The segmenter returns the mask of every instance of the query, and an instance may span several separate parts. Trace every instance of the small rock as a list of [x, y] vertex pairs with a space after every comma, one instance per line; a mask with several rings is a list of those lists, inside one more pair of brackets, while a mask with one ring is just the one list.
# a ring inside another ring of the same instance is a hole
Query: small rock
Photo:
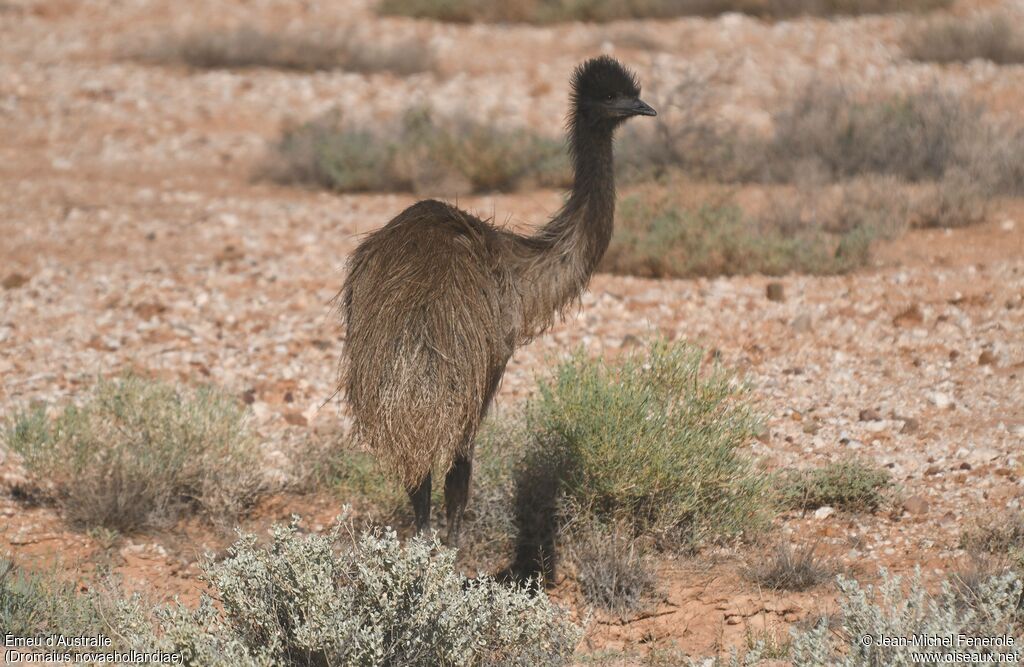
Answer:
[[941, 468], [937, 465], [932, 464], [923, 473], [927, 476], [935, 475], [941, 472]]
[[893, 318], [893, 325], [899, 327], [912, 327], [921, 324], [925, 318], [919, 305], [914, 304], [902, 311]]
[[294, 412], [290, 412], [285, 414], [284, 413], [284, 418], [287, 423], [297, 426], [308, 426], [308, 421], [306, 417], [300, 413]]
[[821, 427], [818, 419], [813, 418], [804, 422], [802, 429], [805, 434], [813, 435], [818, 433]]
[[870, 408], [860, 410], [859, 415], [859, 421], [878, 421], [882, 420], [882, 416], [877, 410]]
[[20, 288], [31, 280], [26, 276], [20, 273], [12, 272], [5, 277], [1, 284], [4, 289], [13, 289]]
[[979, 356], [978, 361], [978, 365], [982, 366], [991, 365], [995, 365], [997, 362], [997, 357], [992, 351], [988, 350], [983, 350]]
[[805, 313], [796, 317], [791, 324], [794, 331], [802, 333], [810, 331], [812, 327], [812, 322], [811, 317]]
[[911, 434], [915, 433], [919, 430], [920, 426], [919, 421], [914, 418], [906, 418], [900, 431], [901, 434]]
[[948, 395], [942, 392], [934, 392], [929, 395], [929, 401], [933, 403], [938, 409], [942, 410], [947, 409], [953, 406], [953, 399]]
[[778, 302], [783, 302], [785, 299], [783, 283], [778, 282], [771, 282], [766, 285], [766, 296], [769, 301]]
[[915, 515], [922, 515], [927, 513], [929, 509], [929, 503], [925, 498], [919, 495], [914, 495], [903, 501], [903, 508], [907, 513]]
[[826, 519], [836, 512], [833, 507], [827, 506], [822, 506], [815, 510], [813, 515], [815, 519], [822, 520]]

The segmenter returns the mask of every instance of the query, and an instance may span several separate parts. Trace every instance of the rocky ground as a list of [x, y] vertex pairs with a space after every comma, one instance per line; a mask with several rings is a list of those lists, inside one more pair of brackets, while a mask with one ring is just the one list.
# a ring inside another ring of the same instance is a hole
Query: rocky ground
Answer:
[[[897, 39], [910, 18], [902, 16], [764, 23], [745, 17], [543, 27], [451, 26], [376, 17], [363, 2], [15, 0], [0, 5], [0, 412], [72, 396], [99, 376], [134, 367], [172, 379], [211, 381], [249, 397], [273, 477], [283, 476], [294, 443], [309, 431], [345, 424], [344, 407], [332, 397], [342, 334], [330, 310], [346, 256], [360, 238], [413, 200], [405, 195], [333, 195], [267, 184], [253, 178], [269, 144], [289, 119], [306, 119], [337, 105], [356, 117], [385, 117], [418, 100], [504, 122], [558, 131], [564, 113], [566, 76], [575, 62], [605, 49], [634, 64], [654, 98], [689, 72], [713, 73], [723, 95], [721, 115], [755, 125], [768, 124], [771, 105], [812, 78], [840, 81], [858, 90], [905, 89], [934, 82], [975, 95], [998, 113], [1015, 114], [1024, 100], [1024, 67], [980, 63], [943, 67], [902, 60]], [[880, 248], [876, 266], [842, 278], [785, 277], [783, 302], [766, 299], [766, 277], [663, 282], [598, 275], [578, 312], [513, 357], [496, 408], [513, 412], [550, 361], [582, 343], [593, 353], [612, 354], [653, 333], [696, 340], [748, 375], [770, 423], [752, 451], [773, 467], [809, 466], [856, 454], [891, 468], [906, 500], [891, 512], [867, 516], [782, 517], [780, 529], [797, 540], [817, 540], [855, 571], [871, 577], [879, 566], [941, 574], [962, 557], [958, 535], [973, 519], [1019, 510], [1024, 484], [1024, 201], [993, 201], [988, 223], [970, 229], [918, 231]], [[406, 77], [329, 72], [298, 74], [267, 70], [198, 72], [137, 62], [128, 55], [170, 33], [242, 23], [265, 26], [350, 25], [378, 40], [422, 38], [436, 53], [433, 71]], [[758, 591], [737, 576], [735, 557], [663, 563], [664, 601], [647, 617], [626, 622], [601, 617], [590, 625], [585, 651], [676, 646], [696, 655], [709, 655], [755, 631], [799, 621], [832, 605], [828, 588], [796, 596]], [[128, 538], [110, 551], [99, 536], [71, 530], [51, 508], [28, 505], [16, 496], [22, 473], [10, 453], [0, 449], [0, 550], [26, 563], [62, 563], [85, 582], [99, 562], [109, 562], [132, 588], [195, 599], [195, 557], [219, 539], [199, 524]], [[518, 226], [540, 224], [561, 200], [555, 192], [462, 198], [460, 205]], [[251, 521], [262, 524], [296, 513], [323, 525], [337, 512], [336, 499], [280, 497], [265, 501]], [[963, 1], [957, 13], [998, 4]], [[573, 597], [566, 584], [555, 595]]]

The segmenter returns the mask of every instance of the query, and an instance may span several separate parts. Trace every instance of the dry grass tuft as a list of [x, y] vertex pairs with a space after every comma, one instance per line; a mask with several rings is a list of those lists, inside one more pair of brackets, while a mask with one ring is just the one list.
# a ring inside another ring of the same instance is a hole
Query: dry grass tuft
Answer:
[[769, 589], [796, 592], [804, 591], [831, 580], [838, 572], [838, 567], [835, 562], [818, 554], [817, 545], [812, 543], [794, 549], [788, 542], [780, 541], [773, 550], [747, 565], [743, 570], [743, 575], [752, 582]]
[[630, 527], [622, 526], [608, 527], [592, 523], [582, 527], [577, 527], [573, 532], [570, 545], [581, 591], [588, 602], [601, 609], [623, 616], [641, 609], [657, 591], [657, 581], [653, 561], [645, 554], [640, 542], [635, 538]]
[[335, 69], [365, 73], [390, 72], [399, 75], [408, 75], [432, 70], [435, 58], [429, 48], [418, 40], [410, 39], [396, 42], [380, 43], [359, 36], [351, 29], [272, 32], [249, 26], [242, 26], [231, 31], [211, 30], [168, 36], [162, 42], [143, 51], [137, 57], [146, 62], [165, 64], [181, 64], [198, 69], [231, 69], [264, 68], [290, 70], [306, 72]]

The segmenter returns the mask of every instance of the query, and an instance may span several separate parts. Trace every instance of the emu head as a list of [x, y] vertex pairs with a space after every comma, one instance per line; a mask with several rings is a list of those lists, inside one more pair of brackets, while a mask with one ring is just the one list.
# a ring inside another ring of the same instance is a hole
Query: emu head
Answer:
[[577, 67], [572, 78], [572, 98], [574, 122], [590, 125], [605, 125], [614, 127], [630, 117], [639, 115], [656, 116], [656, 111], [640, 99], [640, 86], [636, 76], [617, 61], [609, 56], [604, 55], [586, 61]]

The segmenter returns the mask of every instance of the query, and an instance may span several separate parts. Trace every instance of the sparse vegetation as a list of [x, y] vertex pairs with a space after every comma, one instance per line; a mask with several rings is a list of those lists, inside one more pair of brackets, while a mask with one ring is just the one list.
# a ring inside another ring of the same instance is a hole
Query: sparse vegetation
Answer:
[[910, 11], [926, 11], [950, 5], [950, 0], [632, 0], [625, 2], [610, 0], [516, 0], [512, 2], [456, 0], [382, 0], [378, 10], [385, 14], [395, 14], [451, 22], [513, 22], [548, 23], [569, 21], [607, 22], [615, 20], [688, 16], [712, 16], [728, 12], [740, 12], [767, 18], [780, 18], [804, 15], [822, 16]]
[[771, 552], [758, 557], [744, 568], [743, 573], [746, 578], [760, 586], [774, 590], [803, 591], [819, 585], [829, 580], [836, 574], [837, 566], [834, 561], [819, 555], [817, 544], [811, 543], [795, 548], [789, 542], [780, 541]]
[[721, 102], [708, 90], [723, 85], [710, 75], [690, 75], [668, 96], [652, 132], [637, 128], [624, 142], [623, 161], [626, 175], [639, 180], [660, 177], [677, 169], [695, 178], [723, 182], [755, 182], [799, 184], [835, 183], [866, 176], [889, 176], [913, 183], [939, 182], [951, 176], [964, 177], [987, 193], [1011, 194], [1019, 191], [1023, 160], [1019, 157], [1024, 143], [1024, 130], [993, 120], [978, 103], [934, 87], [916, 91], [869, 98], [858, 96], [841, 87], [812, 81], [794, 99], [773, 112], [773, 132], [766, 137], [751, 135], [736, 127], [723, 127], [713, 111]]
[[[985, 662], [992, 653], [1012, 654], [1007, 662], [1018, 662], [1024, 653], [1019, 632], [1017, 604], [1021, 594], [1021, 580], [1011, 573], [993, 577], [979, 585], [975, 604], [967, 607], [949, 584], [944, 584], [940, 594], [933, 596], [928, 593], [919, 572], [904, 586], [901, 578], [882, 571], [883, 579], [879, 586], [862, 586], [853, 580], [838, 576], [840, 616], [839, 626], [833, 627], [824, 619], [809, 631], [794, 634], [792, 664], [796, 667], [809, 667], [828, 664], [846, 667], [883, 666], [903, 667], [922, 663], [913, 659], [912, 652], [928, 652], [937, 656], [932, 664]], [[921, 647], [892, 647], [858, 640], [864, 636], [949, 638], [948, 645]], [[959, 635], [977, 638], [993, 638], [1008, 635], [1016, 640], [1009, 646], [973, 646], [957, 639]]]
[[220, 605], [207, 596], [195, 611], [179, 606], [158, 611], [158, 628], [152, 628], [141, 609], [126, 607], [122, 623], [123, 633], [138, 649], [182, 652], [186, 664], [221, 665], [308, 664], [365, 665], [566, 665], [580, 636], [578, 630], [544, 594], [532, 595], [520, 587], [501, 585], [485, 577], [466, 579], [454, 569], [455, 554], [433, 541], [411, 540], [402, 546], [391, 529], [367, 531], [340, 550], [339, 530], [328, 536], [302, 535], [294, 525], [274, 528], [270, 545], [259, 548], [253, 535], [243, 535], [223, 562], [206, 564], [206, 574]]
[[179, 64], [198, 69], [227, 69], [268, 68], [301, 71], [333, 70], [337, 69], [364, 73], [389, 72], [400, 75], [408, 75], [430, 70], [433, 66], [433, 54], [421, 41], [412, 39], [395, 42], [381, 42], [358, 36], [351, 28], [324, 29], [284, 32], [268, 31], [245, 25], [231, 30], [209, 30], [165, 37], [163, 41], [139, 54], [138, 58], [146, 62], [165, 64]]
[[379, 190], [410, 191], [448, 196], [472, 192], [513, 190], [530, 184], [552, 187], [569, 185], [570, 181], [564, 147], [560, 141], [544, 138], [523, 129], [504, 130], [463, 118], [441, 120], [429, 109], [415, 108], [407, 111], [390, 127], [371, 129], [346, 122], [339, 112], [332, 112], [302, 125], [288, 129], [274, 149], [266, 174], [278, 182], [307, 184], [342, 192]]
[[3, 633], [21, 637], [31, 637], [61, 634], [68, 636], [97, 636], [107, 634], [108, 627], [103, 619], [112, 611], [112, 604], [107, 605], [98, 594], [79, 594], [73, 585], [62, 581], [53, 575], [28, 572], [4, 558], [0, 558], [0, 627]]
[[747, 213], [726, 194], [694, 204], [687, 203], [687, 185], [668, 184], [638, 188], [621, 201], [613, 239], [600, 267], [613, 273], [658, 277], [685, 277], [748, 274], [780, 275], [794, 271], [815, 274], [842, 274], [865, 265], [870, 259], [870, 246], [874, 239], [895, 237], [907, 224], [908, 198], [885, 179], [864, 179], [840, 186], [838, 193], [797, 191], [775, 194], [756, 216]]
[[828, 464], [822, 467], [798, 471], [790, 471], [781, 476], [779, 488], [780, 501], [783, 507], [806, 511], [828, 506], [838, 510], [853, 512], [874, 512], [881, 508], [889, 496], [893, 483], [888, 471], [858, 460], [849, 460]]
[[53, 494], [71, 523], [127, 531], [174, 518], [184, 508], [196, 508], [213, 520], [235, 518], [254, 497], [261, 487], [255, 444], [244, 407], [237, 400], [212, 387], [188, 389], [129, 374], [112, 380], [101, 379], [80, 405], [66, 405], [52, 420], [43, 407], [13, 416], [5, 427], [4, 442], [24, 458], [25, 464], [44, 491]]
[[989, 60], [997, 64], [1016, 64], [1024, 62], [1024, 34], [1018, 29], [1019, 19], [1007, 14], [997, 13], [977, 14], [971, 18], [955, 17], [946, 17], [929, 20], [910, 29], [904, 34], [902, 46], [904, 52], [908, 57], [916, 60], [942, 63], [967, 62], [977, 59]]
[[559, 470], [561, 488], [574, 516], [609, 524], [629, 525], [636, 534], [651, 534], [678, 545], [694, 546], [709, 540], [732, 538], [761, 527], [765, 518], [762, 483], [742, 449], [756, 431], [758, 419], [747, 401], [744, 388], [731, 374], [716, 366], [703, 367], [703, 351], [687, 344], [656, 341], [646, 353], [631, 354], [613, 362], [589, 359], [580, 351], [559, 367], [551, 379], [540, 382], [538, 396], [528, 408], [530, 428], [535, 441], [534, 469]]

